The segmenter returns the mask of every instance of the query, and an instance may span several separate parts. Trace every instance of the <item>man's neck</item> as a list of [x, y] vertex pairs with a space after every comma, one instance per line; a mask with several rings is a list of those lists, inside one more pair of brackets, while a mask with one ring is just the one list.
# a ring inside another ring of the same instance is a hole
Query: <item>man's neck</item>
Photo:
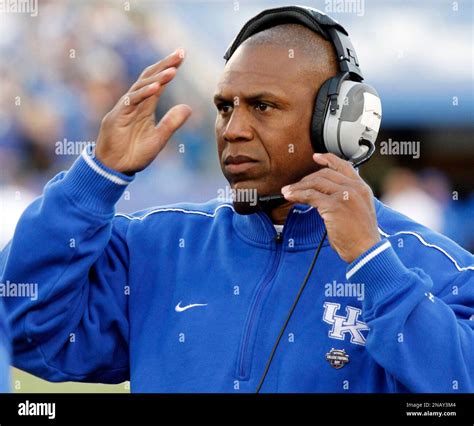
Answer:
[[289, 213], [295, 204], [285, 201], [285, 203], [275, 207], [269, 206], [266, 208], [264, 208], [265, 213], [269, 216], [273, 224], [280, 225], [284, 224]]

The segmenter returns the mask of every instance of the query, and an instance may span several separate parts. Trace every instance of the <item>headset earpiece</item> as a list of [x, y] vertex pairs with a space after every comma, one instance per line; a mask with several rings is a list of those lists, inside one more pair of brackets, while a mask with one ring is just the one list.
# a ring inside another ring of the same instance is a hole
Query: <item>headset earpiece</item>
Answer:
[[332, 79], [327, 79], [321, 86], [317, 94], [315, 101], [313, 113], [311, 123], [311, 140], [313, 148], [316, 153], [327, 153], [328, 151], [324, 142], [323, 133], [327, 107], [328, 107], [328, 89]]
[[344, 72], [324, 82], [316, 98], [311, 126], [311, 136], [315, 152], [331, 152], [340, 157], [359, 164], [368, 160], [375, 150], [375, 144], [381, 120], [381, 103], [377, 91], [367, 84], [348, 80], [348, 74]]

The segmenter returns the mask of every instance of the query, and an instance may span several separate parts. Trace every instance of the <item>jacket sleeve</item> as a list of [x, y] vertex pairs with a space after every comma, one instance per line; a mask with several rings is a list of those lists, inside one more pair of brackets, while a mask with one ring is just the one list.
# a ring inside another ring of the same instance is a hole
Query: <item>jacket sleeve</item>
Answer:
[[420, 245], [413, 254], [416, 264], [426, 265], [426, 270], [418, 267], [407, 268], [392, 246], [390, 239], [384, 239], [348, 266], [346, 276], [350, 282], [363, 283], [365, 287], [365, 297], [363, 303], [363, 317], [370, 329], [366, 344], [370, 354], [394, 379], [394, 392], [474, 392], [474, 266], [473, 256], [463, 250], [461, 255], [471, 266], [461, 266], [443, 250]]
[[128, 336], [128, 291], [127, 282], [128, 258], [126, 234], [129, 221], [124, 218], [114, 218], [114, 206], [133, 177], [122, 175], [105, 167], [92, 157], [93, 150], [87, 149], [67, 173], [62, 172], [46, 185], [43, 195], [27, 208], [20, 219], [13, 238], [1, 254], [0, 263], [1, 282], [5, 283], [8, 293], [4, 299], [13, 339], [13, 362], [15, 366], [51, 381], [80, 381], [118, 383], [129, 379]]

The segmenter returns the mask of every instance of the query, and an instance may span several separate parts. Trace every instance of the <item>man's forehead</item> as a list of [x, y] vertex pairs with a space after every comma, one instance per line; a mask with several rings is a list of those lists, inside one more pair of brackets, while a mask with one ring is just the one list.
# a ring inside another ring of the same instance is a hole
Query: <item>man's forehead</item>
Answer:
[[285, 92], [284, 87], [290, 83], [288, 79], [282, 80], [280, 76], [260, 70], [236, 70], [234, 71], [224, 72], [217, 86], [217, 92], [224, 94], [227, 92], [250, 92], [261, 91], [262, 89], [273, 92], [276, 94], [284, 94]]
[[272, 52], [253, 49], [247, 49], [237, 57], [232, 59], [225, 67], [217, 86], [218, 92], [235, 91], [254, 91], [263, 89], [284, 95], [290, 89], [299, 83], [301, 85], [301, 70], [293, 60], [287, 56], [275, 54], [276, 49]]
[[284, 85], [290, 79], [288, 78], [282, 79], [280, 74], [270, 70], [265, 70], [261, 68], [242, 68], [240, 69], [224, 70], [218, 83], [218, 87], [225, 87], [239, 85], [245, 83], [249, 85], [260, 84], [262, 83], [276, 86], [280, 83]]

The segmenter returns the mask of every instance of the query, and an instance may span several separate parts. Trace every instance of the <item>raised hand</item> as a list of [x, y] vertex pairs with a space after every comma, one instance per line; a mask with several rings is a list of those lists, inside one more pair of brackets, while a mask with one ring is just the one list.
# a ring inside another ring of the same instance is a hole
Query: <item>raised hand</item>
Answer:
[[184, 53], [183, 49], [179, 49], [162, 60], [146, 68], [124, 96], [122, 96], [112, 110], [103, 118], [97, 140], [95, 152], [96, 158], [108, 167], [122, 173], [131, 174], [142, 170], [150, 164], [164, 147], [175, 131], [185, 123], [191, 113], [191, 108], [187, 105], [177, 105], [171, 108], [157, 124], [155, 117], [155, 111], [160, 97], [168, 83], [173, 80], [184, 58]]

